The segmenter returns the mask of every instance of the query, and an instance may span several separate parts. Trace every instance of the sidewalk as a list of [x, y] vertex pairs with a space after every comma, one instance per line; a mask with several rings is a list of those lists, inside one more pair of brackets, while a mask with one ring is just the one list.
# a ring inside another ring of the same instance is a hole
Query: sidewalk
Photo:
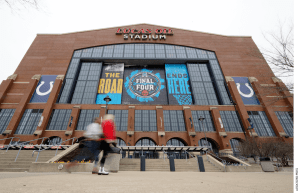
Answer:
[[163, 193], [168, 192], [188, 192], [235, 193], [258, 193], [273, 192], [271, 193], [293, 192], [293, 172], [263, 173], [237, 173], [209, 172], [205, 173], [195, 172], [128, 172], [122, 171], [117, 173], [111, 173], [107, 176], [100, 176], [89, 173], [28, 173], [24, 172], [20, 173], [0, 173], [0, 192], [5, 193], [18, 192], [27, 193], [70, 192], [75, 193], [80, 192], [84, 192], [88, 193], [93, 192], [140, 192], [144, 193], [151, 192], [159, 192]]

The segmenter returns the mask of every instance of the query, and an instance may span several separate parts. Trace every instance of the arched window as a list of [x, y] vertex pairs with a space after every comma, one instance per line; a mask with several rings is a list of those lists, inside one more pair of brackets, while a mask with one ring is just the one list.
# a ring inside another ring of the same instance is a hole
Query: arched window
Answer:
[[211, 150], [215, 153], [218, 153], [219, 151], [216, 143], [212, 140], [208, 138], [206, 142], [206, 139], [203, 138], [199, 140], [198, 143], [199, 146], [208, 146], [210, 149]]
[[234, 139], [230, 139], [230, 143], [233, 153], [235, 154], [240, 152], [239, 148], [240, 142], [240, 140], [238, 139], [232, 138]]
[[168, 140], [166, 145], [169, 146], [186, 146], [184, 142], [183, 142], [179, 139], [174, 138], [169, 140]]
[[139, 140], [138, 140], [136, 144], [134, 145], [137, 146], [155, 146], [156, 145], [154, 141], [148, 138], [143, 138]]
[[126, 146], [126, 145], [125, 141], [119, 138], [117, 138], [117, 146]]

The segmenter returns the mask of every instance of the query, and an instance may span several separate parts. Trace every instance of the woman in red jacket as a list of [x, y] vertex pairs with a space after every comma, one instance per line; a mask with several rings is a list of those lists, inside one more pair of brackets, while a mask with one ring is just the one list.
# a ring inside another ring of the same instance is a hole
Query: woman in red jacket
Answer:
[[116, 138], [115, 125], [114, 119], [114, 115], [110, 114], [106, 114], [103, 118], [102, 124], [101, 124], [102, 126], [104, 138], [101, 138], [100, 151], [100, 153], [103, 149], [103, 156], [101, 160], [100, 161], [100, 166], [99, 170], [98, 175], [108, 175], [109, 173], [104, 170], [104, 166], [106, 157], [107, 157], [108, 151], [111, 151], [110, 143], [116, 147], [116, 142], [117, 142]]

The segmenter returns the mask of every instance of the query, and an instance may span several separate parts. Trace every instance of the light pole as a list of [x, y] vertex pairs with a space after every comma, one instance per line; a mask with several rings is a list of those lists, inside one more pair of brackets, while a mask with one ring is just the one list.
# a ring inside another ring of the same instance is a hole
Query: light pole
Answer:
[[204, 119], [206, 119], [204, 117], [200, 116], [198, 120], [202, 123], [202, 126], [205, 137], [206, 143], [206, 147], [208, 144], [208, 143], [205, 131], [203, 124]]
[[105, 114], [107, 114], [107, 108], [108, 102], [112, 101], [110, 100], [112, 99], [108, 97], [110, 96], [106, 96], [104, 99], [105, 102], [106, 100], [106, 105]]

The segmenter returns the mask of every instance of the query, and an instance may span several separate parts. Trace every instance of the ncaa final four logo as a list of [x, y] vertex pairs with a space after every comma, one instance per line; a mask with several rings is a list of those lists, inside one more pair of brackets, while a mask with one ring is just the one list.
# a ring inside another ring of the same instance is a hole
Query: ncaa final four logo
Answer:
[[145, 69], [141, 70], [137, 70], [132, 72], [129, 77], [126, 78], [125, 87], [127, 92], [131, 98], [136, 99], [141, 102], [147, 102], [154, 101], [153, 97], [158, 97], [160, 93], [161, 89], [165, 88], [165, 86], [161, 84], [164, 83], [164, 79], [161, 79], [159, 73], [154, 74], [152, 71]]

